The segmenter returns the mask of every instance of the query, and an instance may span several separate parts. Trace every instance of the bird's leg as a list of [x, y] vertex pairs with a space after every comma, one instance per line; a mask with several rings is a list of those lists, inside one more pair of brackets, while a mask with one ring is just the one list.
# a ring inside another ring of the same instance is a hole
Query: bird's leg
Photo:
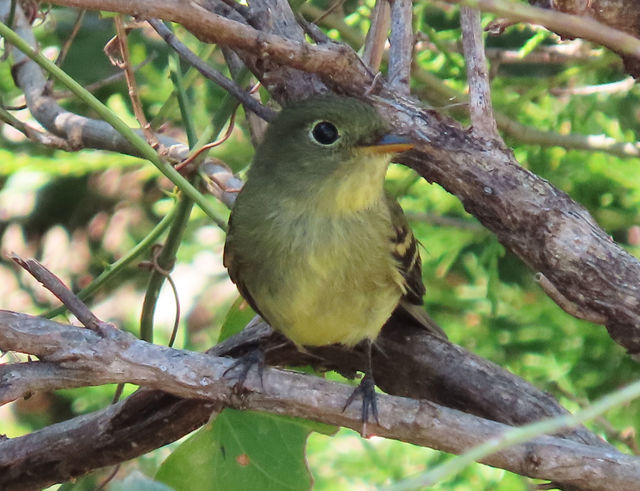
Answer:
[[368, 339], [365, 341], [366, 363], [363, 377], [358, 387], [355, 388], [343, 407], [343, 411], [353, 402], [359, 394], [362, 398], [362, 406], [361, 417], [363, 425], [363, 433], [365, 433], [365, 426], [368, 421], [370, 411], [378, 425], [379, 423], [375, 387], [375, 383], [373, 375], [372, 364], [372, 341]]
[[232, 364], [223, 374], [223, 378], [227, 376], [228, 373], [238, 369], [238, 373], [236, 382], [234, 386], [237, 389], [243, 387], [249, 372], [254, 365], [257, 367], [258, 374], [261, 386], [264, 392], [263, 375], [265, 363], [265, 354], [263, 349], [260, 345], [256, 344]]

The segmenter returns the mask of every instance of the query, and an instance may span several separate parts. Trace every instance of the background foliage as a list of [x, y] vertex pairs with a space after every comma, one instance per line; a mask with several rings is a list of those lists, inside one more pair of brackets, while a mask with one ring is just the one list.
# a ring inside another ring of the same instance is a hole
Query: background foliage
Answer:
[[[398, 196], [422, 245], [427, 309], [445, 329], [451, 340], [497, 363], [551, 393], [572, 411], [634, 379], [634, 364], [601, 327], [577, 320], [560, 310], [538, 287], [530, 270], [507, 251], [466, 212], [458, 200], [438, 186], [429, 184], [404, 167], [392, 166], [388, 175], [388, 188]], [[82, 287], [141, 240], [172, 206], [172, 186], [143, 160], [95, 151], [71, 153], [35, 146], [6, 124], [0, 132], [0, 308], [38, 314], [58, 304], [5, 258], [9, 252], [37, 257], [75, 289]], [[109, 489], [163, 489], [153, 478], [179, 489], [192, 464], [211, 470], [211, 479], [223, 479], [225, 454], [260, 428], [264, 451], [291, 465], [283, 470], [251, 460], [253, 476], [246, 482], [236, 473], [230, 476], [237, 489], [248, 489], [260, 482], [260, 489], [304, 489], [313, 479], [316, 489], [356, 489], [389, 484], [433, 466], [447, 457], [431, 450], [376, 438], [364, 440], [349, 430], [335, 431], [306, 422], [284, 421], [274, 428], [273, 417], [261, 416], [248, 430], [225, 422], [238, 416], [228, 411], [211, 425], [190, 438], [165, 461], [177, 443], [122, 466]], [[624, 80], [622, 64], [614, 53], [574, 40], [585, 56], [569, 56], [564, 63], [491, 63], [493, 98], [496, 111], [532, 128], [564, 134], [603, 134], [621, 141], [634, 141], [638, 128], [638, 87], [628, 84], [615, 91], [598, 90], [598, 85]], [[637, 257], [640, 253], [640, 173], [636, 161], [597, 152], [567, 150], [559, 146], [529, 145], [505, 135], [519, 162], [581, 202], [616, 241]], [[242, 305], [220, 262], [224, 233], [195, 208], [180, 248], [174, 275], [184, 316], [176, 346], [201, 351], [215, 343], [223, 323], [243, 318]], [[443, 99], [442, 93], [464, 93], [466, 80], [457, 8], [420, 1], [413, 4], [417, 40], [412, 91], [424, 101], [466, 122], [459, 98]], [[131, 31], [129, 40], [133, 63], [149, 61], [135, 72], [145, 113], [165, 133], [185, 141], [184, 126], [168, 71], [170, 55], [165, 44], [147, 27]], [[41, 394], [0, 408], [0, 433], [15, 436], [110, 404], [115, 387], [98, 387]], [[117, 72], [101, 50], [115, 31], [111, 17], [88, 13], [61, 67], [85, 86]], [[91, 305], [98, 316], [137, 333], [142, 300], [149, 272], [131, 266], [92, 298]], [[373, 2], [348, 0], [320, 24], [330, 37], [358, 47], [367, 31]], [[519, 24], [486, 41], [488, 49], [516, 51], [521, 57], [568, 44], [546, 30]], [[193, 125], [200, 135], [220, 106], [224, 92], [183, 66]], [[476, 464], [438, 489], [528, 490], [528, 479]], [[592, 429], [626, 451], [634, 451], [640, 405], [637, 401], [591, 424]], [[54, 58], [71, 32], [76, 12], [55, 8], [37, 23], [36, 33], [44, 53]], [[242, 113], [229, 141], [211, 152], [240, 174], [248, 166], [253, 151]], [[93, 93], [127, 122], [137, 125], [123, 80], [97, 88]], [[171, 295], [165, 291], [157, 304], [155, 342], [167, 343], [175, 309]], [[23, 101], [11, 78], [9, 61], [0, 61], [0, 90], [4, 106], [19, 106]], [[221, 51], [202, 45], [177, 25], [177, 35], [211, 64], [227, 74]], [[324, 0], [302, 3], [299, 11], [312, 20], [331, 5]], [[91, 489], [109, 473], [108, 469], [61, 488]], [[86, 107], [69, 97], [62, 104], [71, 110], [91, 116]], [[575, 88], [593, 87], [585, 96]], [[304, 453], [310, 474], [301, 465]], [[28, 117], [25, 110], [14, 112], [19, 117]], [[242, 461], [230, 463], [245, 471]], [[6, 362], [18, 355], [6, 354]]]

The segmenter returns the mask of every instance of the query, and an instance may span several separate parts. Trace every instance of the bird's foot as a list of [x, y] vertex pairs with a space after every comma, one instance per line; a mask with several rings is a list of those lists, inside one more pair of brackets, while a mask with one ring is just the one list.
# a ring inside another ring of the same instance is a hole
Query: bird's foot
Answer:
[[375, 382], [373, 376], [367, 373], [365, 374], [358, 387], [355, 388], [343, 407], [343, 411], [354, 401], [357, 396], [362, 396], [362, 403], [361, 418], [363, 425], [363, 434], [366, 434], [366, 425], [369, 420], [369, 414], [373, 415], [375, 422], [379, 425], [377, 405], [377, 396], [375, 390]]
[[226, 378], [230, 372], [238, 371], [234, 388], [237, 391], [242, 388], [252, 367], [256, 365], [261, 387], [264, 391], [263, 379], [263, 375], [265, 363], [265, 355], [263, 349], [259, 347], [255, 347], [236, 360], [223, 374], [223, 378]]

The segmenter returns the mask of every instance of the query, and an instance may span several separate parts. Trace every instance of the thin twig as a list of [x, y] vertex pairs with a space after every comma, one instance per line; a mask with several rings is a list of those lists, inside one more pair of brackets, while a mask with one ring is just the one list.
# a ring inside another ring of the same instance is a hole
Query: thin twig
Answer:
[[316, 24], [320, 22], [329, 15], [333, 13], [340, 7], [344, 4], [345, 0], [334, 0], [334, 2], [321, 14], [315, 18], [311, 23]]
[[151, 261], [147, 261], [139, 263], [139, 267], [152, 271], [164, 277], [171, 287], [176, 307], [174, 322], [169, 341], [167, 346], [172, 347], [176, 337], [181, 316], [181, 309], [177, 287], [171, 275], [171, 271], [163, 268], [159, 262], [160, 256], [162, 253], [163, 247], [157, 243], [152, 249], [151, 253], [152, 257]]
[[628, 77], [622, 80], [614, 82], [596, 85], [586, 86], [581, 87], [557, 88], [555, 87], [550, 89], [550, 93], [557, 95], [582, 95], [605, 94], [609, 94], [624, 93], [630, 91], [635, 86], [636, 80], [632, 77]]
[[250, 13], [249, 9], [246, 5], [242, 5], [234, 0], [221, 0], [223, 3], [232, 8], [245, 19], [250, 19]]
[[391, 27], [388, 80], [391, 86], [401, 94], [408, 95], [410, 91], [410, 81], [412, 60], [414, 43], [412, 25], [412, 0], [393, 0], [391, 10]]
[[56, 296], [78, 319], [85, 327], [95, 331], [100, 331], [101, 327], [104, 323], [98, 319], [84, 303], [56, 276], [35, 259], [24, 259], [15, 254], [11, 254], [10, 258], [28, 272], [48, 290]]
[[[593, 48], [591, 44], [579, 39], [561, 44], [537, 46], [534, 51], [524, 53], [520, 50], [495, 47], [485, 47], [486, 57], [493, 62], [499, 64], [522, 64], [527, 63], [556, 64], [573, 63], [589, 61], [602, 57], [604, 51], [599, 48]], [[462, 51], [460, 42], [454, 41], [432, 40], [431, 29], [424, 32], [415, 32], [416, 51], [429, 50], [442, 52], [445, 56], [449, 53], [457, 53]], [[335, 26], [334, 28], [342, 32], [341, 27]], [[424, 30], [430, 26], [423, 26]]]
[[391, 21], [391, 8], [388, 0], [377, 0], [373, 9], [371, 16], [370, 27], [365, 39], [362, 59], [365, 65], [370, 68], [373, 73], [378, 72], [384, 53]]
[[272, 110], [262, 105], [253, 98], [233, 81], [225, 77], [219, 72], [208, 65], [182, 43], [177, 38], [164, 24], [162, 21], [155, 19], [149, 19], [148, 22], [165, 41], [170, 46], [180, 55], [180, 57], [189, 63], [207, 78], [223, 88], [251, 110], [267, 121], [272, 120], [275, 114]]
[[[229, 48], [223, 46], [222, 51], [225, 62], [231, 74], [232, 78], [236, 81], [246, 77], [250, 72], [236, 52]], [[245, 110], [245, 119], [250, 135], [253, 146], [257, 146], [262, 140], [268, 123], [250, 111]], [[262, 83], [258, 82], [251, 88], [250, 93], [252, 98], [260, 100], [259, 89]], [[242, 185], [236, 182], [231, 186], [237, 188]], [[207, 171], [207, 174], [212, 173]]]
[[87, 11], [86, 9], [81, 9], [78, 13], [73, 25], [71, 32], [68, 37], [63, 44], [59, 53], [55, 61], [56, 66], [61, 66], [66, 58], [69, 50], [82, 25], [83, 20]]
[[317, 44], [334, 42], [330, 37], [315, 24], [306, 20], [302, 14], [296, 13], [296, 19], [298, 23], [302, 28], [307, 35]]
[[[125, 71], [120, 71], [102, 79], [84, 86], [87, 91], [94, 92], [101, 88], [125, 78]], [[54, 99], [58, 100], [73, 97], [74, 95], [70, 90], [54, 90], [51, 95]], [[131, 68], [134, 73], [152, 61], [156, 58], [156, 53], [151, 53], [146, 59]]]
[[222, 144], [228, 140], [232, 133], [235, 125], [236, 110], [231, 115], [227, 129], [224, 135], [213, 142], [207, 144], [197, 149], [186, 159], [175, 166], [176, 170], [181, 171], [189, 164], [198, 158], [199, 155], [208, 150], [216, 147]]
[[105, 489], [106, 485], [114, 479], [120, 469], [120, 464], [116, 464], [110, 473], [94, 490], [95, 491], [101, 491]]
[[114, 17], [114, 22], [116, 29], [116, 38], [119, 48], [119, 53], [122, 58], [120, 62], [114, 61], [115, 57], [109, 56], [113, 63], [124, 71], [126, 81], [129, 95], [134, 112], [136, 118], [148, 143], [155, 149], [159, 149], [160, 144], [155, 134], [151, 131], [151, 127], [144, 113], [138, 91], [134, 72], [133, 72], [128, 44], [128, 40], [127, 31], [124, 26], [122, 14]]
[[51, 148], [60, 149], [71, 152], [78, 149], [73, 147], [69, 141], [51, 134], [45, 133], [16, 118], [4, 108], [0, 107], [0, 121], [1, 121], [11, 126], [25, 135], [29, 139], [35, 143]]
[[[123, 71], [118, 71], [118, 72], [90, 84], [85, 85], [84, 88], [88, 91], [92, 93], [103, 87], [116, 82], [126, 77]], [[74, 97], [74, 93], [69, 90], [53, 90], [49, 95], [55, 100], [59, 100]], [[24, 100], [24, 95], [16, 99], [16, 104], [9, 106], [5, 106], [5, 109], [13, 111], [23, 110], [28, 108], [27, 104], [20, 101]], [[155, 59], [156, 55], [157, 54], [153, 53], [140, 63], [133, 67], [134, 72], [139, 70], [139, 69]]]
[[581, 40], [577, 40], [572, 43], [550, 46], [540, 46], [533, 51], [523, 56], [520, 50], [515, 50], [499, 48], [485, 48], [486, 57], [497, 64], [518, 64], [529, 63], [552, 64], [559, 64], [584, 62], [593, 60], [603, 56], [603, 50], [587, 48], [586, 43]]
[[463, 6], [460, 15], [464, 50], [467, 69], [467, 77], [469, 88], [469, 104], [470, 116], [473, 130], [478, 136], [499, 139], [496, 123], [491, 102], [491, 94], [480, 19], [480, 14], [478, 10]]

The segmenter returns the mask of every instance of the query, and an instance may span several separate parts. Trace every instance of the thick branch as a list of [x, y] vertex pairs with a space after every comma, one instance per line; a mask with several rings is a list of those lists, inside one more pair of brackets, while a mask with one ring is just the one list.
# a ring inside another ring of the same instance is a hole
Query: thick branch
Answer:
[[599, 43], [617, 52], [640, 58], [640, 40], [622, 31], [611, 27], [586, 16], [566, 14], [566, 13], [533, 7], [509, 0], [444, 0], [450, 3], [458, 3], [496, 14], [509, 19], [541, 25], [565, 36], [578, 37]]
[[[271, 41], [279, 43], [283, 40], [287, 43], [295, 43], [302, 48], [299, 60], [303, 62], [305, 58], [324, 58], [324, 63], [330, 63], [322, 69], [346, 63], [350, 65], [349, 70], [359, 79], [357, 72], [364, 76], [361, 83], [366, 84], [367, 75], [364, 67], [353, 51], [335, 43], [312, 45], [306, 43], [304, 34], [295, 17], [287, 0], [262, 0], [255, 2], [249, 2], [252, 26], [259, 30], [252, 31], [251, 35], [260, 43], [263, 36], [270, 36]], [[253, 68], [255, 72], [259, 73], [261, 82], [274, 98], [281, 103], [306, 98], [311, 94], [327, 91], [326, 85], [316, 76], [318, 65], [297, 66], [260, 49], [244, 50], [240, 53], [247, 65]], [[315, 52], [316, 48], [328, 49], [327, 53], [322, 54]], [[240, 46], [220, 42], [235, 49]], [[287, 53], [285, 60], [297, 56]], [[275, 51], [285, 49], [284, 45]], [[287, 91], [281, 91], [285, 86]], [[336, 61], [336, 55], [340, 60]]]
[[[217, 402], [214, 406], [196, 410], [197, 421], [203, 421], [206, 412], [223, 405], [290, 415], [360, 429], [359, 412], [354, 406], [342, 412], [342, 404], [352, 390], [347, 386], [329, 382], [317, 377], [268, 368], [264, 375], [264, 391], [257, 376], [250, 376], [245, 385], [247, 392], [238, 398], [232, 391], [233, 381], [222, 377], [232, 360], [153, 345], [137, 340], [127, 333], [105, 326], [101, 336], [92, 331], [15, 313], [0, 312], [0, 349], [18, 349], [45, 357], [70, 371], [80, 368], [91, 374], [95, 383], [127, 381], [163, 389], [172, 394]], [[640, 477], [640, 461], [609, 448], [594, 447], [555, 437], [540, 437], [528, 443], [505, 450], [487, 458], [485, 463], [523, 474], [579, 486], [583, 489], [600, 489], [632, 486]], [[107, 414], [119, 414], [127, 401], [94, 415], [83, 416], [29, 435], [0, 442], [0, 486], [5, 490], [50, 485], [52, 473], [65, 479], [77, 474], [72, 469], [60, 467], [58, 459], [72, 451], [68, 445], [79, 446], [78, 442], [89, 441], [98, 448], [116, 443], [105, 429], [97, 426], [99, 421], [112, 433], [114, 420]], [[427, 402], [380, 395], [380, 425], [371, 425], [376, 434], [455, 453], [459, 453], [507, 430], [507, 426]], [[132, 446], [128, 443], [124, 458], [132, 457]], [[182, 420], [172, 422], [183, 432], [185, 428]], [[166, 415], [164, 404], [159, 408]], [[186, 405], [197, 403], [183, 400]], [[82, 472], [89, 470], [81, 464]], [[137, 436], [125, 431], [129, 437]], [[70, 431], [75, 438], [68, 438]], [[134, 398], [140, 404], [143, 399]]]
[[[383, 331], [376, 344], [380, 349], [374, 351], [374, 372], [378, 385], [390, 394], [429, 399], [443, 405], [510, 425], [519, 425], [553, 416], [568, 413], [552, 397], [498, 366], [450, 343], [433, 339], [422, 330], [400, 325], [389, 325]], [[321, 369], [335, 369], [348, 375], [364, 367], [364, 359], [355, 352], [339, 346], [317, 348], [311, 355], [302, 353], [257, 318], [258, 322], [253, 322], [239, 334], [212, 348], [207, 354], [218, 356], [229, 355], [240, 356], [248, 346], [262, 345], [268, 354], [268, 363], [298, 366], [313, 365]], [[34, 364], [18, 364], [4, 372], [0, 386], [0, 401], [5, 402], [30, 394], [35, 390], [53, 390], [59, 388], [76, 387], [86, 379], [76, 378], [73, 370], [70, 376], [58, 366], [50, 365], [46, 368], [34, 369]], [[581, 426], [563, 433], [564, 438], [592, 445], [606, 445], [603, 441]], [[44, 375], [45, 380], [34, 380], [38, 375]], [[0, 340], [9, 334], [0, 332]], [[37, 321], [27, 316], [30, 322]], [[402, 358], [403, 364], [396, 363]]]
[[[529, 3], [537, 3], [547, 8], [562, 12], [571, 13], [583, 17], [590, 17], [604, 24], [629, 34], [637, 38], [640, 31], [640, 4], [635, 0], [591, 0], [587, 1], [563, 0], [545, 3], [538, 0], [529, 0]], [[640, 56], [629, 56], [622, 53], [622, 58], [626, 72], [637, 78], [640, 76]]]
[[336, 83], [366, 88], [372, 77], [354, 52], [350, 49], [339, 44], [326, 44], [312, 46], [302, 41], [293, 41], [282, 37], [257, 30], [243, 23], [220, 16], [209, 11], [195, 2], [185, 2], [178, 0], [56, 0], [55, 4], [65, 6], [117, 12], [128, 14], [141, 19], [158, 18], [180, 23], [202, 40], [255, 53], [261, 61], [266, 71], [273, 62], [328, 77]]
[[219, 405], [208, 401], [181, 399], [162, 392], [139, 391], [127, 399], [98, 412], [77, 417], [45, 428], [22, 437], [0, 441], [0, 488], [7, 491], [19, 491], [40, 490], [52, 484], [83, 475], [97, 468], [117, 464], [138, 456], [172, 442], [203, 425], [214, 414], [223, 408]]
[[47, 362], [26, 362], [24, 363], [6, 364], [0, 365], [0, 406], [20, 398], [26, 398], [38, 392], [67, 388], [87, 387], [95, 383], [93, 375], [81, 369], [62, 368], [59, 364]]
[[600, 313], [606, 320], [606, 326], [614, 340], [634, 354], [640, 352], [640, 286], [637, 281], [640, 274], [640, 262], [615, 243], [595, 222], [586, 210], [562, 191], [520, 166], [511, 152], [496, 141], [476, 137], [464, 130], [454, 121], [422, 108], [408, 100], [395, 98], [388, 92], [385, 99], [375, 99], [381, 111], [389, 116], [398, 133], [410, 135], [413, 140], [420, 143], [417, 150], [402, 157], [401, 161], [412, 167], [428, 180], [437, 182], [461, 199], [467, 211], [475, 216], [507, 247], [524, 261], [533, 271], [542, 273], [564, 297], [580, 306], [583, 311]]

